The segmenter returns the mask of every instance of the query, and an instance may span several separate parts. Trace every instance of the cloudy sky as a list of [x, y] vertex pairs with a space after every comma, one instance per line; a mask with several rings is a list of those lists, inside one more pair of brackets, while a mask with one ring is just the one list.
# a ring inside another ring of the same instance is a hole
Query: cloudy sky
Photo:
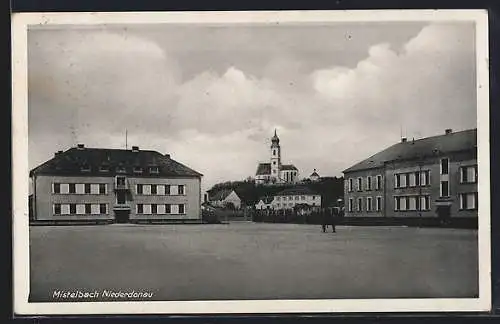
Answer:
[[162, 152], [204, 174], [204, 190], [219, 181], [239, 180], [255, 174], [257, 163], [268, 161], [270, 138], [276, 127], [281, 140], [283, 163], [295, 163], [303, 177], [309, 175], [315, 167], [322, 176], [342, 176], [342, 170], [400, 140], [401, 134], [411, 139], [440, 134], [447, 128], [461, 130], [476, 127], [475, 51], [474, 24], [461, 22], [432, 24], [431, 23], [341, 23], [301, 25], [144, 25], [31, 28], [28, 35], [29, 117], [29, 160], [31, 168], [51, 158], [54, 152], [82, 143], [89, 147], [125, 148], [125, 130], [128, 130], [128, 144]]

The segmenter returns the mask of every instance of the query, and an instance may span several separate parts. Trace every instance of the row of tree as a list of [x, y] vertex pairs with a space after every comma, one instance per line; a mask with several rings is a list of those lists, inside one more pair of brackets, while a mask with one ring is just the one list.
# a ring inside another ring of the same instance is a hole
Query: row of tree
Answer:
[[209, 195], [223, 189], [231, 189], [235, 191], [242, 201], [242, 206], [254, 206], [258, 202], [260, 198], [273, 196], [281, 191], [299, 186], [304, 186], [317, 193], [322, 196], [322, 207], [326, 208], [327, 207], [336, 205], [338, 199], [343, 199], [344, 193], [344, 181], [343, 177], [321, 177], [317, 182], [305, 181], [299, 184], [288, 184], [276, 186], [256, 184], [253, 179], [247, 179], [243, 181], [229, 181], [216, 184], [208, 191]]

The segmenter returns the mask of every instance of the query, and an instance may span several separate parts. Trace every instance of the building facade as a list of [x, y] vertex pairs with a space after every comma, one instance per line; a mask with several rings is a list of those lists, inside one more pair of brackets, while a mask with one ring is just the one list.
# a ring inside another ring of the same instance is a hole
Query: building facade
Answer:
[[30, 171], [33, 190], [33, 221], [81, 221], [114, 222], [167, 221], [196, 222], [201, 221], [201, 174], [172, 159], [168, 153], [164, 155], [158, 152], [140, 150], [136, 145], [130, 150], [87, 148], [82, 144], [65, 151], [58, 151], [53, 158]]
[[452, 217], [477, 218], [478, 195], [477, 156], [477, 129], [455, 132], [447, 129], [443, 135], [408, 141], [405, 137], [398, 143], [360, 162], [344, 171], [345, 186], [344, 190], [345, 200], [345, 217], [438, 217], [444, 219]]
[[209, 202], [212, 206], [221, 207], [226, 207], [231, 204], [236, 209], [241, 209], [241, 200], [237, 193], [232, 189], [221, 189], [214, 192], [211, 192], [208, 197]]
[[298, 187], [294, 188], [286, 189], [277, 193], [270, 197], [264, 197], [260, 199], [255, 206], [257, 210], [269, 209], [276, 210], [290, 210], [302, 206], [308, 206], [319, 210], [321, 207], [321, 195], [313, 191], [306, 187]]
[[256, 184], [275, 184], [296, 183], [298, 180], [298, 169], [292, 164], [282, 164], [281, 157], [281, 149], [280, 142], [275, 129], [274, 135], [271, 140], [270, 153], [270, 163], [259, 163], [257, 168], [255, 180]]

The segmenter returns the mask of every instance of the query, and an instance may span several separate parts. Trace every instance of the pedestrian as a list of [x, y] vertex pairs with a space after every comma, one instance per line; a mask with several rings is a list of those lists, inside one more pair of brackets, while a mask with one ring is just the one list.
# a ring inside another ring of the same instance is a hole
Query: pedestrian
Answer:
[[328, 224], [328, 220], [327, 213], [323, 212], [325, 211], [320, 211], [320, 216], [322, 228], [323, 233], [325, 233], [327, 229]]

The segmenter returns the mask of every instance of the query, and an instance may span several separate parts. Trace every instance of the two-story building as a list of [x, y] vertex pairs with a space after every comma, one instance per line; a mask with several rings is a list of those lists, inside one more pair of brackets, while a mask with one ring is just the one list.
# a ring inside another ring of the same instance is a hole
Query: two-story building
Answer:
[[140, 150], [136, 145], [130, 150], [116, 149], [86, 148], [82, 143], [65, 151], [57, 151], [53, 158], [30, 171], [33, 191], [32, 208], [33, 212], [32, 221], [61, 221], [130, 222], [201, 222], [201, 182], [202, 174], [172, 159], [170, 155], [148, 150]]
[[408, 140], [404, 138], [398, 143], [362, 161], [343, 171], [345, 182], [345, 217], [439, 217], [445, 219], [450, 217], [477, 218], [478, 195], [477, 176], [477, 129], [466, 130], [457, 132], [447, 129], [444, 134], [415, 140]]
[[321, 195], [304, 186], [296, 186], [298, 187], [289, 188], [276, 193], [270, 197], [264, 197], [259, 200], [256, 205], [255, 208], [259, 210], [265, 209], [280, 210], [289, 210], [302, 206], [308, 206], [315, 210], [319, 210], [321, 207]]

